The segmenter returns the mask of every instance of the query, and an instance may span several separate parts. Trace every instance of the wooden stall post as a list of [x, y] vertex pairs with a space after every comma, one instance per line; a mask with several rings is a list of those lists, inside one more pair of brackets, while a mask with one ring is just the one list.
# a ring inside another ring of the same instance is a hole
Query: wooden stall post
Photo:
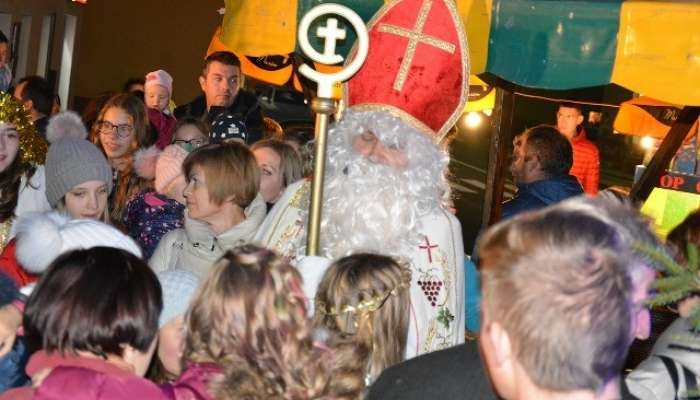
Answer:
[[503, 198], [504, 184], [508, 167], [510, 145], [513, 137], [512, 132], [512, 126], [515, 94], [507, 89], [496, 88], [496, 102], [492, 119], [493, 133], [490, 140], [489, 155], [482, 218], [482, 230], [500, 220], [501, 206]]

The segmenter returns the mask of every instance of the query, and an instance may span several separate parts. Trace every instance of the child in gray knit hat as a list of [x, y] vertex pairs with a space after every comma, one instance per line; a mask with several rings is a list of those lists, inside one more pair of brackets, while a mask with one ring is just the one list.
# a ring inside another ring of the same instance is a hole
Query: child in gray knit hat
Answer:
[[82, 218], [95, 219], [108, 222], [107, 200], [113, 186], [111, 169], [103, 153], [93, 144], [86, 140], [87, 132], [77, 114], [70, 112], [64, 112], [52, 117], [47, 128], [47, 137], [51, 142], [46, 159], [46, 196], [51, 206], [64, 211], [73, 218]]

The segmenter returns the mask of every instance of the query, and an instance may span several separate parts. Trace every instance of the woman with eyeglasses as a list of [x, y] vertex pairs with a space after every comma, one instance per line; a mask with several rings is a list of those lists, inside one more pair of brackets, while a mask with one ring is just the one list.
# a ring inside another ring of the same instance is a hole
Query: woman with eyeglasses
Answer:
[[141, 148], [148, 148], [156, 142], [156, 136], [149, 126], [144, 102], [132, 95], [123, 93], [114, 96], [107, 101], [101, 110], [91, 132], [91, 139], [105, 154], [113, 170], [113, 177], [114, 189], [109, 198], [110, 215], [113, 222], [121, 222], [124, 209], [129, 198], [130, 198], [152, 183], [134, 173], [133, 158], [136, 151]]

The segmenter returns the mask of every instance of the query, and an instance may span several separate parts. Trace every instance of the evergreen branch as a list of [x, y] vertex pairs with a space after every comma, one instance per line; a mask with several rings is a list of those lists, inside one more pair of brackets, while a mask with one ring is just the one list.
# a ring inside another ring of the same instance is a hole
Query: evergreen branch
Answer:
[[661, 306], [669, 304], [674, 303], [686, 297], [689, 291], [685, 289], [679, 289], [675, 290], [664, 292], [658, 294], [646, 302], [652, 306]]
[[677, 290], [682, 288], [688, 290], [692, 290], [694, 287], [694, 283], [692, 277], [687, 275], [689, 274], [685, 273], [682, 275], [665, 277], [656, 279], [651, 286], [661, 292], [664, 292], [670, 290]]
[[697, 273], [699, 265], [698, 248], [693, 243], [688, 243], [687, 248], [687, 269], [694, 273]]
[[632, 246], [636, 253], [648, 261], [648, 264], [655, 267], [655, 268], [673, 275], [678, 275], [687, 269], [680, 265], [668, 255], [668, 253], [662, 249], [647, 245], [641, 242], [635, 241]]

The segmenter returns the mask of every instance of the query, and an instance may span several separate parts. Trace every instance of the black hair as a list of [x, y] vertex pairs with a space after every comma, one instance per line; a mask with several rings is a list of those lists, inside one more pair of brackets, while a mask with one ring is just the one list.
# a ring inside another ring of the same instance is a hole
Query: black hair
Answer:
[[24, 318], [25, 335], [31, 348], [64, 354], [79, 351], [86, 351], [106, 358], [109, 354], [123, 356], [124, 344], [142, 352], [147, 352], [158, 331], [158, 320], [162, 307], [162, 296], [160, 284], [154, 272], [139, 258], [123, 250], [107, 247], [95, 247], [90, 249], [74, 250], [59, 256], [42, 276], [27, 302]]
[[208, 125], [200, 119], [188, 116], [178, 119], [174, 128], [172, 132], [174, 133], [178, 131], [181, 127], [191, 125], [195, 127], [204, 134], [205, 138], [209, 138], [209, 132], [210, 130]]
[[557, 108], [571, 108], [576, 109], [579, 113], [579, 114], [583, 115], [583, 110], [581, 105], [577, 103], [569, 102], [564, 101], [559, 103], [559, 107]]
[[212, 53], [206, 57], [203, 69], [202, 75], [205, 76], [207, 72], [209, 65], [213, 62], [219, 62], [226, 65], [238, 67], [240, 69], [241, 64], [239, 59], [234, 53], [226, 51], [219, 51]]
[[136, 85], [145, 85], [145, 78], [141, 77], [140, 78], [136, 77], [138, 78], [130, 78], [124, 82], [122, 89], [123, 92], [130, 92], [130, 90], [131, 86]]
[[53, 107], [54, 93], [52, 85], [45, 79], [36, 75], [23, 77], [19, 82], [17, 86], [24, 85], [20, 94], [22, 101], [32, 101], [33, 107], [36, 111], [45, 115], [50, 115]]
[[556, 176], [567, 175], [572, 167], [573, 161], [573, 150], [571, 144], [567, 138], [558, 131], [556, 127], [542, 124], [532, 128], [526, 132], [527, 136], [526, 145], [527, 150], [538, 157], [541, 168], [544, 173], [551, 177]]

